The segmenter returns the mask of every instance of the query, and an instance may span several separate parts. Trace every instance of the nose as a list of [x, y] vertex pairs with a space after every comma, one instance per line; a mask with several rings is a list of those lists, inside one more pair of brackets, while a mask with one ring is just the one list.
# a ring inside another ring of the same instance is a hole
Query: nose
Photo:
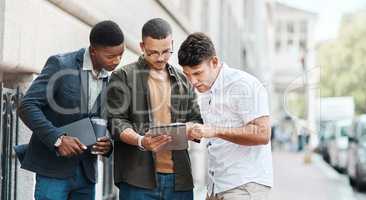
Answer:
[[192, 76], [189, 77], [189, 78], [193, 86], [196, 86], [197, 85], [199, 81], [195, 78]]
[[119, 64], [121, 60], [121, 56], [117, 56], [113, 61], [113, 64], [118, 65]]
[[160, 62], [163, 62], [165, 59], [163, 54], [159, 54], [157, 59], [159, 63]]

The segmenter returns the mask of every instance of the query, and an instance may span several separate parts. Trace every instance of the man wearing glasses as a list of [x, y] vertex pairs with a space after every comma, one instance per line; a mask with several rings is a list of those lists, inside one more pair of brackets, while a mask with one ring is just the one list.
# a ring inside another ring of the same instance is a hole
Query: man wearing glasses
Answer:
[[138, 61], [123, 67], [112, 74], [107, 96], [109, 128], [115, 139], [114, 170], [115, 182], [120, 190], [119, 200], [182, 199], [193, 200], [193, 181], [190, 166], [189, 156], [187, 150], [172, 151], [162, 150], [163, 146], [172, 140], [167, 134], [155, 137], [144, 136], [150, 127], [178, 122], [191, 124], [196, 123], [202, 123], [200, 112], [196, 99], [196, 95], [193, 88], [183, 74], [168, 63], [173, 51], [172, 31], [170, 26], [164, 19], [156, 18], [145, 23], [142, 30], [142, 41], [140, 45], [143, 54]]

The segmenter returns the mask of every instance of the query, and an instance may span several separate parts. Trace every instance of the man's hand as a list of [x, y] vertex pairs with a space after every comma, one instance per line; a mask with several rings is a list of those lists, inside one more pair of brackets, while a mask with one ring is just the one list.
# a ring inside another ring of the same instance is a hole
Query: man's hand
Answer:
[[216, 137], [216, 135], [215, 128], [210, 126], [196, 123], [196, 124], [187, 125], [187, 135], [188, 139], [193, 140], [193, 139], [197, 139], [199, 140], [203, 138], [209, 138]]
[[97, 139], [97, 143], [94, 145], [93, 146], [91, 152], [92, 154], [103, 155], [107, 154], [110, 150], [111, 150], [112, 146], [111, 142], [109, 138], [105, 136], [104, 136]]
[[82, 154], [85, 149], [86, 151], [87, 147], [80, 142], [78, 138], [69, 136], [64, 136], [63, 135], [61, 144], [57, 149], [57, 150], [60, 155], [61, 156], [66, 157], [70, 157]]
[[187, 139], [192, 141], [195, 140], [199, 140], [202, 138], [198, 136], [199, 135], [194, 134], [192, 130], [196, 123], [191, 122], [187, 122], [186, 125], [186, 131]]
[[147, 136], [149, 135], [145, 136], [144, 137], [142, 140], [142, 145], [146, 150], [150, 151], [157, 152], [166, 144], [172, 141], [171, 136], [167, 135], [163, 134], [165, 135], [160, 135], [155, 137]]

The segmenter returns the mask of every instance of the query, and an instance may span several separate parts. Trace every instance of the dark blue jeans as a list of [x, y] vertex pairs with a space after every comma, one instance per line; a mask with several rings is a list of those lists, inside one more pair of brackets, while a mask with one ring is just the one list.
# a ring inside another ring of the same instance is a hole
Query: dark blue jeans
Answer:
[[164, 174], [158, 173], [157, 177], [158, 183], [157, 187], [152, 190], [136, 187], [130, 185], [125, 183], [118, 184], [119, 190], [120, 190], [119, 195], [119, 200], [193, 200], [193, 190], [187, 191], [174, 191], [175, 181], [175, 174]]
[[75, 176], [69, 178], [63, 179], [48, 177], [37, 174], [36, 177], [35, 196], [35, 200], [95, 200], [95, 184], [89, 181], [85, 176], [80, 165], [79, 164], [76, 171]]

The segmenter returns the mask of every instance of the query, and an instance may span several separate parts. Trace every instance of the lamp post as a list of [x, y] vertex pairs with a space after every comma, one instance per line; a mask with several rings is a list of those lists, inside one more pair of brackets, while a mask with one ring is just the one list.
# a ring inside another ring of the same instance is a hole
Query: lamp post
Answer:
[[304, 101], [304, 118], [306, 121], [305, 126], [307, 127], [303, 127], [300, 129], [302, 133], [301, 138], [300, 142], [304, 145], [305, 152], [304, 159], [304, 163], [309, 164], [307, 163], [311, 163], [311, 150], [310, 150], [307, 138], [308, 136], [310, 139], [311, 134], [310, 129], [311, 125], [310, 112], [310, 92], [309, 75], [307, 63], [307, 58], [308, 52], [306, 48], [302, 48], [302, 55], [300, 60], [302, 68], [303, 74], [303, 82], [305, 94]]

